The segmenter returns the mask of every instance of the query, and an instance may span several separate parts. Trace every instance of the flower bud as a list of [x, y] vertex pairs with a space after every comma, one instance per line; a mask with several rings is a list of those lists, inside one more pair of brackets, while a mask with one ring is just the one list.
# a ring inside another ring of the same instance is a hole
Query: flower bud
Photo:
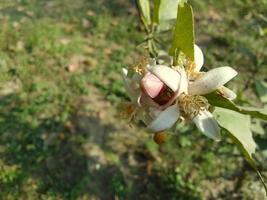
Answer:
[[148, 73], [142, 78], [141, 82], [141, 86], [149, 97], [154, 98], [159, 95], [159, 94], [164, 87], [164, 83], [158, 78], [154, 74]]

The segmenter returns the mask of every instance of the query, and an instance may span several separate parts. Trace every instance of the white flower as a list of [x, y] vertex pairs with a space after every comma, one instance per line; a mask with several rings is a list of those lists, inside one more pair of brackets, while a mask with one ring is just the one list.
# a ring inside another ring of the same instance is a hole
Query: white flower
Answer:
[[[173, 125], [177, 120], [180, 116], [178, 107], [176, 105], [168, 106], [173, 100], [178, 96], [183, 93], [187, 93], [187, 85], [186, 74], [184, 70], [174, 70], [167, 66], [163, 65], [147, 65], [143, 70], [142, 68], [143, 73], [135, 73], [131, 78], [128, 74], [128, 70], [123, 68], [122, 72], [124, 79], [125, 87], [130, 98], [134, 108], [129, 109], [135, 113], [129, 113], [131, 117], [137, 114], [147, 125], [149, 131], [154, 132], [158, 132], [167, 129]], [[138, 111], [144, 112], [139, 114]]]
[[215, 140], [220, 140], [220, 129], [216, 121], [208, 110], [208, 101], [203, 97], [201, 95], [207, 94], [219, 89], [227, 98], [232, 99], [236, 96], [234, 92], [223, 86], [227, 82], [237, 75], [236, 71], [230, 67], [221, 67], [213, 69], [207, 72], [199, 72], [204, 63], [204, 58], [201, 49], [195, 44], [195, 63], [185, 71], [183, 67], [171, 67], [164, 65], [147, 64], [142, 70], [136, 70], [139, 72], [143, 72], [128, 78], [127, 75], [127, 70], [124, 69], [124, 75], [125, 85], [131, 99], [134, 104], [141, 108], [144, 113], [141, 118], [147, 125], [148, 130], [152, 132], [158, 132], [166, 130], [175, 124], [179, 118], [189, 119], [193, 121], [201, 132], [207, 136]]

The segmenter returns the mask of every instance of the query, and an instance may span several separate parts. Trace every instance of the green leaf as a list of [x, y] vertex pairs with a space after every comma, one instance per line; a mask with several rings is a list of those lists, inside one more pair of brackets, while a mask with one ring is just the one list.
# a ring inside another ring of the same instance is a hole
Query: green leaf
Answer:
[[177, 9], [179, 2], [179, 0], [162, 0], [160, 1], [159, 12], [159, 22], [175, 19], [176, 19], [177, 15]]
[[251, 121], [250, 116], [241, 114], [237, 112], [230, 110], [222, 108], [217, 107], [213, 113], [216, 119], [221, 127], [233, 141], [243, 153], [246, 159], [257, 173], [265, 189], [266, 195], [267, 193], [267, 188], [264, 181], [262, 176], [258, 170], [256, 166], [255, 162], [252, 156], [253, 152], [255, 154], [256, 144], [253, 138], [252, 133], [250, 129], [250, 125]]
[[177, 8], [179, 1], [180, 0], [155, 0], [155, 5], [153, 21], [158, 24], [157, 32], [167, 31], [171, 29], [175, 23], [175, 20], [177, 16]]
[[165, 31], [171, 29], [173, 24], [175, 23], [175, 20], [177, 16], [177, 8], [178, 4], [183, 5], [188, 0], [154, 0], [154, 7], [153, 22], [154, 22], [159, 25], [158, 31]]
[[162, 0], [154, 0], [154, 7], [153, 18], [153, 22], [157, 24], [159, 24], [159, 14], [160, 16], [159, 12], [160, 6]]
[[267, 110], [262, 108], [248, 107], [243, 107], [239, 106], [238, 109], [239, 107], [239, 112], [245, 114], [251, 115], [253, 117], [265, 120], [266, 122], [267, 120]]
[[235, 103], [228, 99], [224, 97], [218, 92], [215, 92], [205, 95], [209, 102], [212, 106], [224, 108], [232, 110], [240, 113], [249, 115], [256, 118], [262, 119], [267, 121], [267, 112], [266, 110], [262, 108], [246, 107], [242, 107], [235, 104]]
[[184, 6], [178, 5], [178, 10], [175, 28], [174, 36], [172, 44], [172, 46], [169, 53], [173, 56], [177, 57], [177, 52], [183, 52], [190, 60], [194, 61], [194, 32], [194, 28], [193, 13], [192, 8], [189, 4], [185, 3], [184, 2]]
[[149, 0], [137, 0], [137, 4], [139, 9], [140, 15], [143, 23], [146, 28], [151, 24], [150, 8], [150, 5]]
[[[222, 108], [216, 107], [215, 112], [214, 110], [214, 115], [220, 126], [221, 126], [228, 131], [236, 138], [237, 138], [242, 145], [246, 150], [250, 156], [254, 153], [255, 153], [256, 145], [252, 137], [252, 133], [250, 130], [250, 125], [251, 121], [250, 116], [241, 114], [237, 112], [230, 110]], [[239, 125], [243, 124], [242, 125], [242, 126]]]

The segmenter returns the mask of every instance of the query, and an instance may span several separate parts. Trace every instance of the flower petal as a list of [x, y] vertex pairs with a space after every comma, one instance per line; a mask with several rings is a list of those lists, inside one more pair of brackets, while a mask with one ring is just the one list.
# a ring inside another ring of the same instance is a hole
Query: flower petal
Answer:
[[187, 94], [188, 92], [188, 78], [185, 70], [181, 68], [182, 69], [178, 69], [177, 71], [180, 75], [181, 78], [179, 79], [181, 79], [178, 91], [177, 98], [180, 94], [184, 93]]
[[174, 125], [174, 124], [178, 119], [180, 115], [180, 112], [177, 105], [176, 104], [167, 108], [163, 111], [152, 121], [148, 127], [148, 130], [151, 132], [159, 132], [169, 128]]
[[233, 68], [226, 66], [225, 67], [221, 67], [213, 69], [205, 73], [204, 75], [197, 79], [193, 82], [189, 84], [189, 94], [198, 94], [200, 95], [209, 93], [219, 88], [229, 81], [230, 80], [237, 75], [237, 73]]
[[202, 111], [200, 111], [200, 112], [193, 120], [198, 129], [205, 135], [212, 139], [216, 140], [214, 141], [218, 141], [221, 139], [220, 130], [220, 129], [216, 120], [215, 120], [210, 112], [206, 110]]
[[150, 69], [151, 73], [153, 73], [155, 75], [165, 84], [171, 89], [175, 92], [179, 89], [179, 87], [181, 79], [181, 75], [175, 70], [167, 66], [163, 65], [156, 65]]
[[224, 86], [223, 85], [220, 89], [220, 91], [223, 95], [225, 97], [229, 99], [230, 100], [234, 100], [237, 96], [235, 92]]
[[164, 84], [158, 77], [151, 73], [147, 73], [142, 79], [141, 81], [141, 85], [144, 90], [151, 98], [155, 98], [160, 92], [163, 88], [164, 86]]
[[194, 46], [194, 60], [196, 65], [195, 68], [195, 72], [199, 72], [204, 63], [204, 56], [202, 52], [202, 51], [199, 46], [195, 45]]

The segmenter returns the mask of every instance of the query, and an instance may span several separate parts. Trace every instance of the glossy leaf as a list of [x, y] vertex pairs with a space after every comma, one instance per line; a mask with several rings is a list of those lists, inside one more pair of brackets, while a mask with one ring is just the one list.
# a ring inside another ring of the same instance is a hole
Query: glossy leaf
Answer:
[[255, 154], [256, 144], [253, 138], [252, 133], [250, 129], [250, 125], [251, 121], [250, 116], [241, 114], [237, 112], [230, 110], [222, 108], [217, 107], [213, 113], [216, 119], [221, 127], [233, 141], [243, 153], [246, 159], [257, 173], [265, 189], [267, 195], [267, 188], [264, 181], [262, 176], [258, 170], [256, 166], [255, 162], [252, 156], [253, 152]]
[[242, 114], [246, 114], [256, 118], [262, 119], [267, 121], [267, 112], [265, 109], [261, 108], [249, 107], [245, 107], [237, 106], [235, 103], [228, 99], [224, 97], [218, 92], [215, 92], [205, 95], [211, 105], [214, 106], [229, 109], [238, 112]]
[[179, 5], [178, 10], [176, 22], [174, 36], [172, 44], [172, 46], [169, 53], [173, 56], [177, 56], [177, 52], [182, 52], [192, 61], [194, 61], [194, 30], [193, 13], [192, 8], [189, 4], [185, 3], [184, 4], [183, 6]]
[[[221, 126], [231, 133], [235, 138], [237, 138], [246, 150], [250, 156], [254, 153], [256, 148], [256, 144], [253, 139], [251, 130], [250, 129], [250, 125], [251, 121], [250, 116], [241, 114], [237, 112], [230, 110], [222, 108], [217, 107], [214, 112], [214, 115], [220, 126]], [[242, 126], [239, 125], [242, 124]]]

